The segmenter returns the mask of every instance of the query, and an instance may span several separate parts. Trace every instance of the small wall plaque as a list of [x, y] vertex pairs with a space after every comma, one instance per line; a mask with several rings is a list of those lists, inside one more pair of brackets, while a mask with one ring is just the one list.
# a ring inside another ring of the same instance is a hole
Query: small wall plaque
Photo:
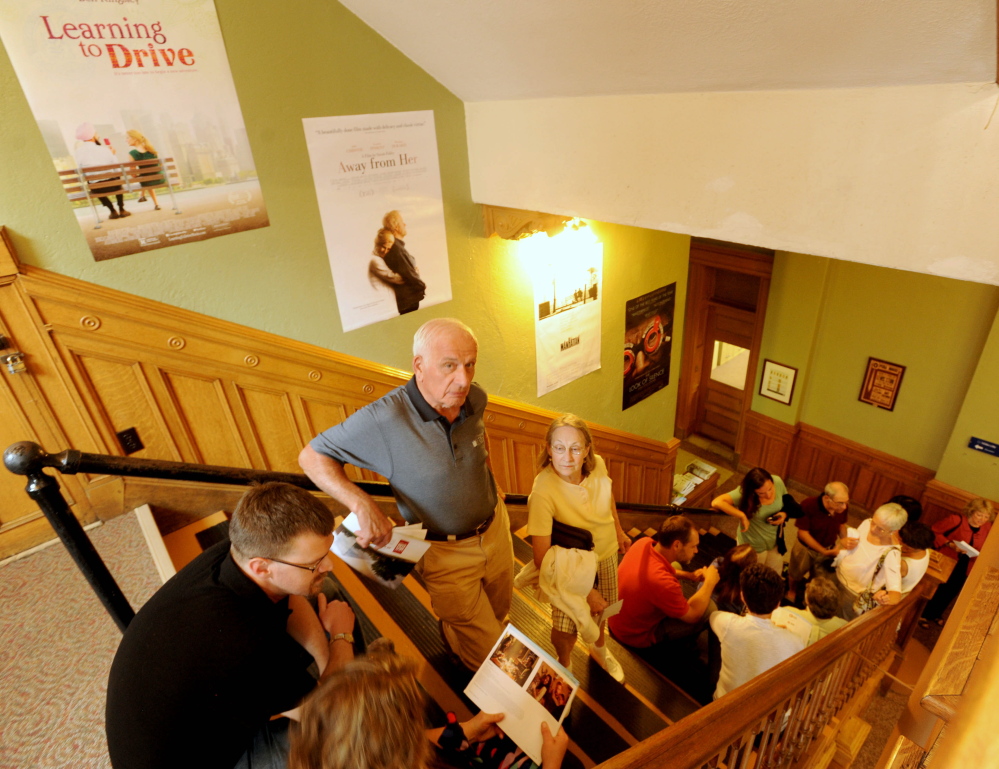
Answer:
[[118, 432], [116, 434], [122, 449], [126, 455], [130, 455], [143, 449], [144, 445], [138, 435], [136, 428], [132, 427]]
[[787, 405], [791, 403], [797, 372], [797, 368], [778, 363], [769, 359], [765, 359], [761, 378], [759, 394], [763, 396]]
[[862, 402], [891, 411], [894, 409], [898, 392], [906, 367], [870, 357], [868, 361], [867, 369], [859, 398]]

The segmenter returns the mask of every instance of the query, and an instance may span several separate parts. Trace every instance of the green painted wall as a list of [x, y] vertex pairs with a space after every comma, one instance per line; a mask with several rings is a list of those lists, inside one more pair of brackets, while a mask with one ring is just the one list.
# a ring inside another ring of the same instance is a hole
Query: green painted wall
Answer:
[[999, 458], [967, 448], [971, 436], [999, 444], [999, 334], [999, 315], [992, 322], [992, 328], [940, 464], [937, 480], [994, 500], [999, 500]]
[[[800, 381], [796, 394], [798, 420], [936, 471], [959, 415], [976, 425], [983, 403], [962, 406], [999, 305], [999, 287], [795, 254], [777, 255], [761, 355], [799, 368]], [[858, 396], [869, 356], [907, 367], [894, 411], [889, 412], [860, 402]], [[759, 412], [793, 424], [795, 410], [757, 396], [752, 406]]]
[[[0, 53], [0, 223], [7, 227], [22, 262], [99, 284], [396, 367], [410, 369], [412, 332], [430, 317], [450, 315], [462, 318], [478, 331], [481, 343], [478, 379], [493, 393], [550, 408], [572, 410], [593, 421], [663, 440], [672, 437], [680, 346], [675, 344], [671, 387], [624, 413], [620, 411], [624, 301], [666, 283], [678, 281], [677, 317], [682, 320], [689, 242], [686, 236], [592, 223], [605, 244], [602, 369], [539, 400], [535, 396], [533, 298], [512, 244], [482, 237], [481, 209], [470, 198], [464, 104], [339, 4], [289, 0], [279, 3], [262, 0], [215, 0], [271, 223], [268, 228], [95, 264], [67, 205], [43, 142], [5, 51]], [[345, 334], [341, 330], [301, 121], [305, 117], [434, 109], [454, 301]]]
[[[775, 255], [759, 364], [754, 384], [753, 411], [792, 425], [800, 421], [801, 406], [808, 399], [809, 374], [815, 346], [815, 339], [825, 295], [826, 280], [831, 259], [777, 251]], [[799, 370], [790, 404], [784, 404], [759, 395], [762, 372], [765, 358]]]

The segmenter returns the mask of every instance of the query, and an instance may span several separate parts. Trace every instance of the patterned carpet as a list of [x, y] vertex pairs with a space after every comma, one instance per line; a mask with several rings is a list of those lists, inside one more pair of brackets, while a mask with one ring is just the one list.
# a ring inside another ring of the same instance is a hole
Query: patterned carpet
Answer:
[[[107, 675], [121, 635], [62, 545], [58, 544], [0, 566], [0, 727], [0, 769], [109, 768], [104, 730], [104, 709]], [[159, 586], [157, 574], [134, 514], [127, 514], [89, 531], [90, 537], [133, 607], [137, 609]]]

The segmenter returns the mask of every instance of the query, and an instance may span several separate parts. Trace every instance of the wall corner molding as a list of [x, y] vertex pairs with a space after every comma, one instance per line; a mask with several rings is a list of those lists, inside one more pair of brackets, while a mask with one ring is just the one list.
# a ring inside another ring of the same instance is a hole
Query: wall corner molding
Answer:
[[561, 232], [572, 217], [548, 214], [540, 212], [482, 204], [485, 235], [487, 238], [495, 234], [504, 239], [518, 240], [543, 231], [550, 236]]

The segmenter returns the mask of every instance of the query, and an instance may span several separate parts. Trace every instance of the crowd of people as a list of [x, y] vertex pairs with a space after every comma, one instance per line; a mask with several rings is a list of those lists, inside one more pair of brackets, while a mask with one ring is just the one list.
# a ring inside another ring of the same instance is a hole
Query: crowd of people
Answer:
[[[106, 728], [112, 766], [118, 769], [184, 766], [259, 769], [422, 769], [433, 764], [520, 769], [531, 762], [502, 732], [503, 713], [480, 713], [462, 722], [449, 712], [444, 725], [426, 730], [425, 705], [414, 662], [399, 657], [384, 638], [365, 648], [349, 599], [330, 576], [333, 513], [311, 493], [285, 482], [251, 486], [232, 513], [228, 540], [209, 548], [165, 584], [140, 610], [123, 635], [108, 681]], [[685, 515], [667, 516], [654, 536], [631, 541], [620, 524], [607, 468], [584, 421], [568, 413], [554, 420], [548, 429], [527, 511], [534, 557], [517, 578], [532, 580], [552, 604], [551, 643], [565, 668], [580, 634], [593, 661], [619, 682], [626, 672], [606, 643], [609, 634], [652, 662], [674, 658], [703, 632], [710, 638], [708, 676], [716, 699], [872, 608], [897, 602], [925, 575], [931, 546], [958, 560], [952, 579], [927, 610], [927, 621], [937, 621], [961, 586], [990, 527], [993, 510], [983, 499], [929, 529], [918, 523], [918, 502], [904, 497], [881, 506], [854, 530], [847, 525], [849, 491], [843, 483], [829, 483], [821, 495], [797, 503], [781, 479], [758, 467], [746, 474], [740, 487], [713, 500], [715, 509], [740, 519], [736, 546], [709, 566], [690, 570], [701, 539]], [[454, 319], [435, 319], [422, 325], [413, 339], [413, 378], [315, 437], [301, 452], [298, 462], [317, 487], [358, 516], [357, 544], [385, 546], [395, 523], [345, 472], [346, 463], [383, 475], [392, 485], [399, 516], [425, 527], [430, 547], [418, 567], [439, 624], [440, 639], [453, 663], [474, 672], [492, 653], [493, 663], [518, 680], [533, 670], [518, 649], [494, 648], [508, 619], [514, 585], [512, 539], [504, 498], [490, 469], [484, 419], [487, 393], [473, 381], [479, 346], [471, 329]], [[560, 718], [570, 691], [551, 663], [541, 661], [528, 694]], [[568, 746], [567, 731], [540, 724], [543, 767], [559, 769]], [[795, 519], [798, 533], [784, 581], [784, 525]], [[805, 623], [807, 633], [792, 632], [790, 623]]]

